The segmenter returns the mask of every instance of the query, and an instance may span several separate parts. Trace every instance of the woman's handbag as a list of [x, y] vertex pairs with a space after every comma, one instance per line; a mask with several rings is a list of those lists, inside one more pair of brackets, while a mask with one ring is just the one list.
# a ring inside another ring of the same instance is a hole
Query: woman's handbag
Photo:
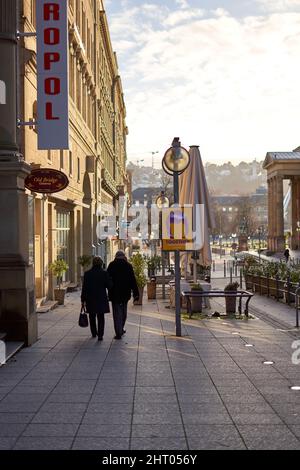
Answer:
[[84, 328], [88, 327], [89, 323], [88, 316], [84, 307], [82, 307], [81, 310], [79, 318], [78, 325], [83, 328]]

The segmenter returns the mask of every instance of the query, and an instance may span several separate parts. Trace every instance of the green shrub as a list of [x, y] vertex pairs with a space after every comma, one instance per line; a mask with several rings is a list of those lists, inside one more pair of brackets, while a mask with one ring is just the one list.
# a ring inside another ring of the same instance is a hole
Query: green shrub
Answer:
[[145, 287], [147, 283], [147, 278], [145, 274], [146, 265], [147, 265], [145, 258], [143, 257], [141, 253], [137, 253], [132, 256], [131, 261], [135, 275], [138, 287], [141, 288]]
[[233, 282], [228, 284], [227, 284], [224, 289], [224, 291], [237, 291], [238, 287], [239, 287], [239, 283], [237, 282]]
[[69, 269], [69, 267], [65, 260], [61, 259], [58, 259], [49, 265], [49, 270], [57, 279], [59, 289], [61, 289], [62, 278], [64, 273]]
[[87, 268], [91, 263], [92, 261], [92, 256], [88, 255], [83, 255], [79, 257], [78, 258], [78, 262], [83, 269]]

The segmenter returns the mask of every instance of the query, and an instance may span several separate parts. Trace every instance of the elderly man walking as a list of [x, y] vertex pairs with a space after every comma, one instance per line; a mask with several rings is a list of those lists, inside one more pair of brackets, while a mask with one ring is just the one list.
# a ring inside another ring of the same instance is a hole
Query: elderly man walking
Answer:
[[113, 285], [109, 292], [109, 299], [112, 303], [115, 334], [115, 339], [120, 339], [125, 332], [124, 328], [127, 317], [127, 304], [131, 297], [132, 293], [135, 300], [139, 299], [139, 292], [132, 265], [128, 262], [125, 253], [120, 250], [116, 253], [114, 261], [111, 262], [107, 270], [111, 279], [112, 279]]
[[[110, 312], [108, 297], [107, 292], [112, 286], [112, 282], [107, 272], [103, 268], [103, 260], [99, 257], [93, 257], [93, 267], [88, 271], [84, 275], [81, 297], [82, 306], [86, 307], [89, 316], [91, 333], [95, 339], [98, 335], [98, 340], [102, 341], [104, 332], [105, 322], [105, 314]], [[96, 322], [97, 317], [98, 327]]]

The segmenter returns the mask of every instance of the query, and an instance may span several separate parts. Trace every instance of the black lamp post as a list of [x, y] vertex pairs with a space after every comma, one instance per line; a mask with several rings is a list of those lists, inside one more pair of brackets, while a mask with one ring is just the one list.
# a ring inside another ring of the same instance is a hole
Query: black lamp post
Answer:
[[[173, 140], [172, 145], [166, 152], [162, 161], [162, 167], [166, 173], [173, 176], [174, 205], [179, 205], [179, 175], [185, 171], [189, 165], [190, 161], [190, 154], [185, 148], [181, 147], [180, 139], [176, 136]], [[176, 336], [181, 336], [181, 327], [180, 290], [180, 254], [179, 250], [175, 250], [175, 301], [176, 323]]]

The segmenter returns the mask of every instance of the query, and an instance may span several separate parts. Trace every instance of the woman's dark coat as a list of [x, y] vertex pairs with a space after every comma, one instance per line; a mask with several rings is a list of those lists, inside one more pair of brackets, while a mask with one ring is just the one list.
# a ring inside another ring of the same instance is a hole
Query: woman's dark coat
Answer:
[[139, 298], [139, 291], [133, 269], [132, 265], [125, 259], [121, 258], [117, 258], [109, 264], [107, 271], [113, 283], [112, 287], [109, 291], [109, 299], [114, 303], [121, 303], [128, 302], [131, 297], [131, 293], [133, 293], [134, 300]]
[[84, 277], [81, 296], [81, 301], [86, 303], [87, 313], [97, 314], [108, 313], [110, 311], [107, 293], [107, 290], [112, 287], [112, 282], [107, 272], [98, 266], [94, 266], [93, 268], [86, 272], [85, 271]]

